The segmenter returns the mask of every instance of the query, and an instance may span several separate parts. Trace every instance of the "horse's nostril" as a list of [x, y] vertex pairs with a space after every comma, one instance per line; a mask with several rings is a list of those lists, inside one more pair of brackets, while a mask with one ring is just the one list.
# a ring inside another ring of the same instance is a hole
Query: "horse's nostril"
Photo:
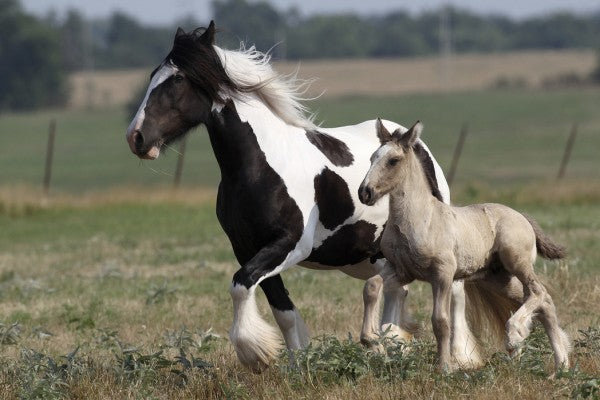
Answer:
[[137, 150], [140, 150], [142, 147], [144, 143], [144, 139], [141, 131], [137, 130], [134, 133], [134, 144]]
[[366, 201], [370, 201], [372, 197], [372, 191], [370, 187], [366, 187], [365, 190], [365, 199]]

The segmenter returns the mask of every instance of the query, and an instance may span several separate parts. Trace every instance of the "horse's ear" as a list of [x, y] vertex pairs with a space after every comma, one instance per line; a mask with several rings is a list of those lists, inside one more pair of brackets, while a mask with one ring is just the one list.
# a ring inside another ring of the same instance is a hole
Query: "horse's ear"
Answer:
[[185, 35], [185, 31], [180, 27], [178, 27], [175, 35], [175, 38], [177, 38], [183, 35]]
[[212, 45], [214, 44], [215, 34], [216, 28], [215, 30], [215, 25], [213, 20], [212, 19], [209, 25], [204, 32], [198, 39], [203, 43], [207, 45]]
[[407, 130], [404, 134], [400, 135], [398, 131], [394, 132], [393, 136], [396, 141], [404, 147], [409, 148], [413, 146], [417, 141], [420, 137], [423, 129], [423, 124], [418, 120], [412, 127]]
[[378, 118], [376, 122], [376, 132], [381, 144], [388, 142], [392, 139], [392, 137], [390, 133], [385, 127], [382, 122], [380, 118]]

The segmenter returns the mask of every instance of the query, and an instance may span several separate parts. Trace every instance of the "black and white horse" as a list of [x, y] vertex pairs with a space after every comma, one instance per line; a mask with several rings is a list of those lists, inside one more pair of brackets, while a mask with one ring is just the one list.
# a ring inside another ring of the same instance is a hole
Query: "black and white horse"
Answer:
[[[127, 140], [133, 153], [143, 159], [156, 159], [162, 146], [180, 137], [199, 124], [206, 125], [221, 174], [217, 203], [217, 216], [231, 243], [240, 268], [234, 275], [230, 290], [234, 313], [230, 339], [242, 363], [256, 370], [264, 369], [280, 348], [279, 334], [259, 314], [255, 300], [255, 289], [259, 284], [265, 294], [289, 350], [301, 348], [309, 343], [308, 330], [284, 287], [280, 274], [296, 264], [315, 269], [338, 269], [351, 276], [365, 280], [380, 270], [384, 260], [373, 257], [379, 252], [379, 240], [388, 216], [387, 199], [367, 208], [358, 199], [358, 188], [370, 164], [369, 157], [380, 144], [374, 120], [338, 128], [319, 128], [306, 116], [296, 79], [277, 75], [269, 65], [269, 56], [250, 48], [237, 51], [224, 50], [214, 45], [215, 28], [212, 21], [208, 28], [186, 33], [180, 29], [176, 33], [172, 50], [154, 71], [145, 97], [127, 131]], [[458, 361], [469, 366], [480, 363], [478, 351], [465, 319], [465, 298], [462, 284], [458, 283], [453, 290], [453, 352]], [[385, 291], [382, 324], [394, 324], [402, 334], [405, 320], [404, 303], [407, 292], [405, 287], [395, 287]], [[422, 161], [429, 172], [432, 192], [448, 203], [449, 190], [441, 169], [425, 145], [420, 142]], [[389, 130], [404, 129], [394, 122], [383, 121]]]

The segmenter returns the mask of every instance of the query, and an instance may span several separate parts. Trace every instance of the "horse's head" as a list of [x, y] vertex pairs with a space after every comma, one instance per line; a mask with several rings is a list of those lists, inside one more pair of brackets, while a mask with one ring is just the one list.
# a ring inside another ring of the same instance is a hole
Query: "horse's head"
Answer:
[[151, 159], [157, 158], [162, 146], [182, 136], [191, 129], [206, 121], [215, 102], [223, 102], [220, 91], [234, 86], [225, 71], [214, 46], [215, 27], [212, 21], [207, 29], [200, 28], [186, 34], [180, 27], [176, 32], [172, 50], [151, 75], [151, 80], [144, 99], [126, 132], [126, 137], [132, 152], [140, 158]]
[[377, 134], [382, 144], [371, 156], [371, 166], [359, 188], [359, 198], [362, 203], [368, 205], [373, 205], [382, 197], [390, 192], [398, 183], [401, 178], [406, 172], [407, 162], [408, 158], [413, 151], [413, 147], [417, 142], [422, 131], [422, 124], [418, 121], [407, 131], [403, 135], [398, 128], [392, 134], [386, 129], [379, 118], [376, 123], [377, 127]]

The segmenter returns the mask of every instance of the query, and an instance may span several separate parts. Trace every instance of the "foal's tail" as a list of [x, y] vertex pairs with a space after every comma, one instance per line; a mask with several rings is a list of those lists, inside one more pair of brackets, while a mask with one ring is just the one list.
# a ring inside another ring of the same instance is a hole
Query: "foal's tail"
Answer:
[[499, 347], [503, 347], [506, 335], [506, 323], [511, 316], [520, 306], [517, 302], [513, 301], [494, 290], [489, 286], [478, 280], [474, 281], [467, 281], [464, 286], [466, 298], [466, 315], [470, 327], [472, 331], [480, 341], [484, 341]]
[[548, 236], [531, 216], [524, 214], [523, 215], [528, 221], [532, 227], [535, 233], [536, 239], [536, 247], [539, 254], [543, 257], [547, 259], [563, 259], [566, 255], [566, 251], [565, 247], [555, 242]]

